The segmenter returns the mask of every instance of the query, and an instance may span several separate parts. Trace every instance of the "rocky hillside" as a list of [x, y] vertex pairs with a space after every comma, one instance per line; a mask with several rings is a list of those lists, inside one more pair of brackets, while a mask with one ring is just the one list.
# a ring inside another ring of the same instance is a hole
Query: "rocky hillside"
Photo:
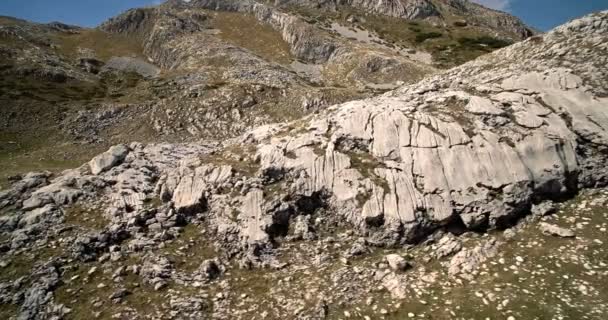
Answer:
[[[5, 168], [0, 174], [5, 177], [35, 169], [57, 170], [75, 165], [111, 145], [136, 140], [146, 142], [176, 142], [232, 138], [260, 125], [296, 119], [333, 104], [359, 98], [369, 97], [404, 84], [413, 83], [440, 69], [457, 65], [526, 37], [523, 24], [514, 18], [465, 2], [384, 2], [369, 11], [370, 2], [264, 1], [234, 0], [230, 1], [168, 1], [160, 6], [131, 10], [93, 29], [55, 23], [43, 25], [6, 17], [0, 17], [0, 48], [1, 64], [0, 103], [6, 107], [0, 115], [0, 166]], [[409, 10], [419, 11], [428, 6], [435, 12], [429, 16], [398, 14], [400, 6], [405, 4]], [[501, 25], [495, 26], [477, 21], [482, 16]], [[30, 130], [33, 122], [40, 130]]]
[[383, 0], [379, 1], [361, 0], [334, 1], [320, 0], [278, 0], [273, 2], [279, 6], [292, 5], [334, 11], [341, 11], [347, 8], [358, 9], [370, 13], [411, 20], [419, 19], [432, 21], [444, 25], [464, 26], [469, 25], [476, 26], [487, 31], [492, 31], [501, 36], [519, 40], [527, 38], [536, 32], [526, 26], [517, 18], [506, 13], [489, 9], [467, 0]]
[[[11, 177], [11, 185], [0, 193], [0, 315], [9, 319], [168, 319], [399, 319], [410, 318], [601, 319], [608, 309], [606, 248], [608, 128], [608, 12], [595, 13], [442, 72], [434, 61], [433, 45], [445, 44], [454, 57], [468, 46], [488, 50], [488, 33], [458, 41], [460, 32], [493, 32], [498, 24], [503, 35], [523, 38], [515, 18], [462, 1], [192, 1], [170, 1], [158, 7], [132, 10], [91, 30], [58, 24], [38, 25], [4, 17], [0, 53], [7, 57], [2, 99], [11, 102], [4, 121], [11, 153], [5, 161], [20, 165], [37, 147], [22, 141], [61, 136], [70, 151], [116, 144], [78, 167], [58, 173], [38, 171]], [[388, 29], [403, 23], [418, 29], [413, 36]], [[15, 118], [50, 124], [34, 134], [28, 124]], [[500, 16], [491, 25], [478, 14]], [[433, 36], [423, 28], [448, 32]], [[65, 146], [51, 144], [55, 155]], [[386, 27], [384, 34], [366, 26]], [[37, 64], [22, 59], [27, 52]]]

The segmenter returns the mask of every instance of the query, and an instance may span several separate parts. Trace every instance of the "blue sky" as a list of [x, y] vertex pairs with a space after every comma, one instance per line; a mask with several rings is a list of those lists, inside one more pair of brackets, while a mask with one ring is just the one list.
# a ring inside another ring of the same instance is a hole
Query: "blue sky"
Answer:
[[11, 16], [33, 21], [38, 22], [45, 22], [59, 21], [65, 23], [83, 26], [96, 26], [107, 19], [131, 8], [147, 6], [161, 3], [157, 0], [0, 0], [0, 15]]
[[[57, 21], [84, 26], [95, 26], [110, 17], [130, 8], [156, 4], [160, 0], [0, 0], [0, 15], [14, 16], [38, 22], [44, 22]], [[530, 25], [544, 31], [572, 19], [590, 12], [608, 9], [608, 0], [472, 0], [474, 1], [499, 10], [507, 11], [521, 18]]]
[[565, 22], [589, 13], [604, 10], [608, 10], [608, 0], [471, 0], [484, 5], [488, 7], [508, 12], [520, 18], [529, 25], [543, 31], [546, 31]]

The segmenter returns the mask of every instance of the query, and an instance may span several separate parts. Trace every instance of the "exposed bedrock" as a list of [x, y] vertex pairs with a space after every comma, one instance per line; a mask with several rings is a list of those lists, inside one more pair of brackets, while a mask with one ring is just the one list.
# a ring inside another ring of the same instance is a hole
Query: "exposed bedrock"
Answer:
[[[329, 223], [342, 222], [351, 226], [375, 245], [392, 245], [416, 241], [438, 228], [454, 223], [470, 229], [502, 228], [509, 225], [544, 200], [559, 200], [575, 193], [581, 188], [604, 186], [608, 183], [608, 99], [605, 95], [605, 79], [589, 77], [589, 70], [606, 56], [607, 12], [576, 20], [544, 36], [501, 50], [455, 69], [371, 99], [354, 101], [331, 107], [323, 112], [291, 123], [262, 126], [222, 145], [172, 144], [118, 146], [95, 158], [90, 165], [67, 171], [52, 179], [46, 174], [28, 175], [12, 189], [0, 194], [4, 206], [16, 205], [21, 211], [3, 218], [2, 228], [21, 228], [56, 215], [61, 206], [86, 199], [103, 204], [113, 230], [132, 230], [135, 235], [143, 229], [133, 226], [138, 220], [152, 220], [145, 230], [170, 230], [176, 223], [162, 224], [173, 216], [202, 218], [229, 254], [261, 255], [275, 245], [278, 238], [289, 236], [297, 220], [299, 237], [308, 237], [310, 216], [323, 216]], [[563, 51], [565, 44], [571, 49], [561, 55], [563, 61], [570, 61], [574, 55], [591, 55], [598, 58], [581, 60], [565, 65], [539, 59], [539, 53], [550, 54]], [[521, 61], [515, 66], [497, 66], [496, 61]], [[149, 211], [149, 202], [160, 198], [159, 208]]]

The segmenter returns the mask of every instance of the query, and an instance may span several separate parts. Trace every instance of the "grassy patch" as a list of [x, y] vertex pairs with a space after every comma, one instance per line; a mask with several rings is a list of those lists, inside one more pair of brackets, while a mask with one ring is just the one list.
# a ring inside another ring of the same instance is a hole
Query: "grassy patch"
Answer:
[[17, 305], [9, 304], [0, 304], [0, 317], [3, 319], [8, 319], [15, 318], [18, 316], [19, 312], [19, 308]]
[[[432, 54], [436, 66], [442, 68], [449, 68], [471, 60], [481, 55], [511, 43], [499, 39], [495, 39], [490, 35], [474, 27], [457, 27], [459, 28], [437, 26], [425, 21], [412, 21], [393, 17], [371, 14], [367, 14], [363, 20], [354, 24], [355, 27], [360, 27], [374, 32], [391, 46], [409, 48], [421, 49]], [[353, 25], [346, 20], [352, 15], [360, 15], [357, 11], [348, 7], [342, 7], [335, 12], [326, 12], [311, 8], [294, 7], [290, 9], [298, 12], [309, 22], [327, 25], [331, 21], [337, 21], [346, 25]]]
[[[464, 131], [469, 137], [473, 137], [475, 134], [475, 125], [470, 113], [465, 108], [468, 102], [467, 100], [460, 99], [457, 97], [453, 96], [448, 98], [443, 102], [439, 104], [426, 107], [424, 110], [444, 121], [452, 122], [454, 121], [460, 125]], [[421, 124], [438, 135], [443, 137], [445, 135], [430, 125], [425, 124]]]
[[[90, 159], [95, 155], [105, 150], [106, 146], [90, 146], [87, 148], [83, 148], [79, 145], [67, 142], [61, 138], [59, 133], [54, 128], [43, 128], [47, 125], [40, 122], [38, 130], [24, 132], [20, 131], [0, 131], [0, 185], [8, 186], [8, 182], [6, 178], [13, 175], [26, 173], [33, 171], [44, 171], [59, 172], [66, 169], [78, 167]], [[53, 144], [48, 142], [56, 139]]]
[[65, 169], [74, 168], [91, 159], [92, 156], [102, 151], [105, 148], [99, 147], [93, 147], [85, 149], [69, 143], [62, 143], [58, 141], [56, 145], [47, 145], [47, 139], [44, 135], [47, 131], [43, 130], [38, 134], [25, 137], [17, 137], [13, 134], [0, 132], [0, 145], [2, 145], [0, 155], [0, 179], [5, 186], [7, 186], [7, 182], [6, 178], [13, 175], [26, 173], [33, 171], [42, 171], [47, 170], [53, 172], [58, 172]]
[[280, 33], [267, 24], [260, 23], [254, 16], [240, 13], [224, 12], [213, 12], [212, 26], [220, 30], [219, 37], [240, 47], [248, 49], [266, 60], [288, 65], [293, 59], [289, 46], [283, 39]]
[[485, 35], [486, 36], [481, 36], [473, 38], [467, 37], [462, 37], [457, 40], [460, 45], [466, 48], [477, 50], [486, 51], [492, 51], [496, 49], [502, 48], [512, 44], [512, 42], [500, 39]]
[[442, 33], [438, 32], [420, 32], [416, 34], [415, 38], [415, 42], [417, 43], [421, 43], [429, 39], [441, 38], [443, 35]]
[[18, 254], [20, 255], [13, 256], [8, 259], [10, 261], [8, 266], [2, 269], [2, 271], [0, 274], [0, 282], [15, 280], [21, 277], [29, 275], [30, 271], [33, 267], [35, 263], [34, 258], [25, 254]]
[[49, 245], [42, 247], [37, 247], [31, 248], [24, 252], [10, 256], [6, 255], [3, 259], [9, 262], [7, 267], [0, 269], [0, 282], [13, 281], [23, 277], [28, 277], [37, 264], [45, 263], [48, 259], [62, 255], [64, 251], [62, 247], [58, 246], [53, 246]]
[[[142, 283], [138, 277], [130, 272], [123, 276], [120, 282], [113, 281], [111, 272], [104, 273], [101, 269], [88, 276], [88, 272], [92, 266], [87, 264], [77, 266], [63, 275], [64, 284], [55, 291], [55, 301], [64, 304], [73, 310], [65, 319], [87, 319], [93, 317], [95, 313], [99, 313], [97, 319], [113, 319], [113, 315], [118, 312], [134, 309], [138, 315], [152, 315], [168, 302], [165, 297], [165, 291], [156, 291], [147, 285]], [[113, 304], [108, 297], [120, 287], [124, 287], [132, 293], [120, 304]], [[99, 308], [93, 307], [93, 301], [103, 302]]]
[[95, 208], [88, 208], [79, 204], [77, 204], [70, 207], [65, 210], [65, 223], [70, 225], [74, 225], [82, 227], [89, 229], [98, 230], [102, 230], [110, 222], [103, 216], [103, 209], [94, 207]]
[[143, 48], [140, 41], [135, 38], [120, 34], [111, 34], [98, 29], [84, 29], [76, 33], [59, 33], [55, 35], [55, 41], [58, 45], [57, 52], [67, 58], [73, 60], [80, 57], [80, 49], [89, 49], [94, 51], [96, 58], [101, 60], [106, 61], [112, 57], [119, 56], [123, 56], [145, 58], [143, 52]]
[[185, 272], [192, 272], [196, 271], [204, 260], [216, 258], [217, 254], [211, 244], [211, 240], [202, 233], [200, 227], [194, 224], [190, 224], [185, 227], [179, 237], [168, 244], [160, 250], [163, 255], [167, 256], [170, 260], [174, 262], [176, 269]]
[[346, 154], [350, 157], [351, 163], [351, 168], [358, 170], [361, 175], [365, 178], [369, 179], [377, 186], [382, 188], [387, 194], [390, 190], [390, 188], [387, 181], [383, 178], [379, 176], [374, 171], [379, 168], [385, 168], [385, 165], [381, 162], [368, 153], [364, 152], [349, 152]]
[[45, 102], [56, 103], [64, 101], [88, 101], [104, 97], [106, 90], [95, 81], [86, 81], [69, 79], [64, 81], [52, 81], [32, 75], [24, 75], [14, 74], [6, 72], [0, 78], [0, 95], [5, 99], [26, 99]]
[[[555, 216], [547, 218], [551, 223], [576, 230], [577, 239], [564, 239], [541, 234], [535, 222], [523, 226], [510, 241], [503, 239], [501, 232], [494, 235], [506, 242], [498, 248], [498, 255], [480, 266], [480, 271], [474, 282], [459, 284], [447, 279], [441, 279], [424, 290], [414, 290], [412, 297], [398, 302], [401, 307], [392, 310], [387, 319], [406, 319], [409, 313], [414, 313], [417, 317], [424, 313], [426, 319], [505, 319], [509, 316], [519, 319], [552, 319], [556, 318], [573, 319], [600, 319], [607, 307], [608, 291], [601, 283], [605, 277], [605, 262], [608, 256], [602, 243], [608, 241], [605, 230], [607, 213], [605, 203], [595, 202], [596, 196], [588, 193], [566, 202]], [[436, 270], [442, 272], [443, 267], [437, 264], [424, 264], [426, 271]], [[468, 238], [467, 248], [479, 243], [480, 238]], [[414, 250], [413, 256], [426, 255], [422, 247]], [[395, 305], [395, 301], [387, 296], [386, 301]], [[420, 301], [428, 302], [421, 305]]]

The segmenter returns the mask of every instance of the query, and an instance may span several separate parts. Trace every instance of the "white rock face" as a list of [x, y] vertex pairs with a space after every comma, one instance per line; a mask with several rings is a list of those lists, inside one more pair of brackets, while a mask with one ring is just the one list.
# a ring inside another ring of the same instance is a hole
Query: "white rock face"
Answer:
[[89, 164], [91, 171], [95, 176], [121, 163], [125, 158], [130, 150], [126, 146], [122, 145], [118, 145], [112, 147], [104, 153], [92, 159]]
[[[547, 66], [548, 61], [538, 54], [552, 52], [562, 47], [564, 41], [573, 46], [576, 31], [568, 31], [573, 38], [563, 38], [563, 34], [548, 33], [539, 45], [531, 40], [505, 49], [440, 75], [372, 99], [350, 102], [330, 108], [328, 112], [312, 119], [301, 133], [273, 138], [259, 145], [256, 157], [260, 160], [262, 171], [285, 171], [297, 176], [295, 186], [298, 194], [309, 195], [320, 192], [330, 192], [333, 207], [357, 226], [382, 223], [387, 230], [401, 230], [401, 238], [413, 240], [426, 231], [459, 219], [469, 228], [508, 225], [511, 219], [530, 210], [532, 196], [552, 198], [574, 191], [577, 187], [605, 183], [608, 173], [600, 163], [607, 159], [598, 152], [608, 147], [608, 117], [606, 113], [608, 101], [605, 95], [596, 95], [585, 83], [589, 68], [599, 60], [605, 60], [606, 48], [598, 49], [592, 61], [579, 61], [568, 69], [553, 65]], [[606, 24], [588, 22], [600, 30], [589, 28], [585, 31], [598, 35], [587, 40], [598, 45], [607, 39], [605, 34], [599, 34]], [[491, 65], [502, 59], [510, 60], [511, 65], [493, 70]], [[606, 21], [607, 13], [595, 15], [595, 20]]]
[[171, 197], [175, 207], [178, 211], [182, 211], [186, 212], [199, 210], [204, 212], [205, 192], [208, 191], [209, 185], [219, 185], [227, 181], [232, 175], [232, 167], [228, 166], [221, 166], [203, 165], [199, 162], [190, 162], [186, 161], [175, 171], [170, 173], [167, 177], [162, 192], [164, 197]]

